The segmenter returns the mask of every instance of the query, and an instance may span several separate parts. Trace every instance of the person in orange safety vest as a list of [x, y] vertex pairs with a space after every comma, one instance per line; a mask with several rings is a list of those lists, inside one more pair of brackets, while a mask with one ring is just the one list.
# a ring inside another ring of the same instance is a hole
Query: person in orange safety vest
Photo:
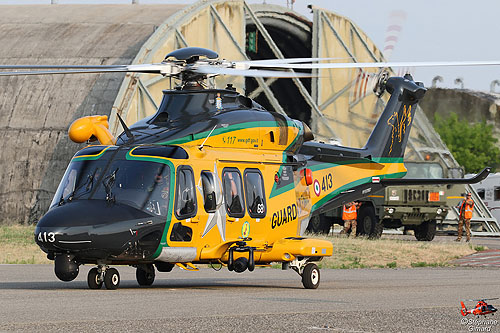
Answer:
[[471, 198], [471, 194], [470, 192], [466, 194], [466, 199], [462, 201], [459, 205], [460, 218], [458, 225], [458, 236], [456, 241], [461, 241], [462, 235], [463, 225], [465, 221], [466, 237], [466, 241], [469, 242], [471, 237], [470, 226], [470, 221], [472, 217], [474, 202]]
[[343, 211], [342, 218], [344, 222], [344, 228], [341, 232], [341, 234], [348, 234], [349, 230], [351, 230], [351, 235], [356, 238], [357, 216], [357, 209], [362, 204], [360, 203], [354, 202], [350, 202], [343, 206]]

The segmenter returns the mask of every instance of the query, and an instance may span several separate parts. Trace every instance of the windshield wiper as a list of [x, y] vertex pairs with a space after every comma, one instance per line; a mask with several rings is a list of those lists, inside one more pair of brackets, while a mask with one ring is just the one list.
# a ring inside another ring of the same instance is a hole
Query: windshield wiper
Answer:
[[[75, 195], [77, 191], [81, 189], [85, 186], [86, 186], [85, 191], [80, 196], [85, 194], [89, 192], [93, 186], [95, 176], [99, 168], [96, 168], [93, 172], [93, 173], [88, 175], [86, 181], [75, 188], [67, 199], [69, 201], [76, 199]], [[62, 196], [61, 197], [61, 201], [64, 202], [64, 200]]]
[[119, 169], [118, 167], [117, 169], [113, 171], [110, 175], [106, 176], [103, 180], [103, 184], [105, 188], [106, 194], [106, 201], [111, 202], [115, 201], [114, 200], [114, 197], [111, 191], [111, 189], [113, 186], [115, 182], [116, 178], [116, 174]]
[[57, 205], [58, 206], [60, 206], [64, 204], [65, 202], [63, 195], [62, 193], [61, 196]]

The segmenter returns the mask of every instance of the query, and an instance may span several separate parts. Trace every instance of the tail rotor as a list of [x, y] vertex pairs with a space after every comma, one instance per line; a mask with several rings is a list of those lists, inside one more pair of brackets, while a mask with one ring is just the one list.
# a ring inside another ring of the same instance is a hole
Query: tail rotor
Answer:
[[463, 316], [467, 316], [468, 312], [467, 313], [467, 309], [464, 303], [463, 302], [462, 300], [461, 302], [461, 313]]

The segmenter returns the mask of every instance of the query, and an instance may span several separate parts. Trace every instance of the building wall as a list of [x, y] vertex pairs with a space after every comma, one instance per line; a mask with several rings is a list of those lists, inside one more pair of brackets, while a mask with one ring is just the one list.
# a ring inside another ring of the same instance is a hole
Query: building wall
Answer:
[[[116, 95], [123, 80], [124, 74], [85, 74], [71, 75], [0, 77], [0, 138], [2, 145], [0, 152], [0, 223], [34, 223], [45, 213], [66, 166], [73, 155], [81, 146], [69, 141], [67, 130], [72, 121], [82, 116], [100, 114], [109, 115]], [[130, 64], [146, 40], [169, 16], [181, 9], [184, 5], [51, 5], [21, 6], [0, 5], [0, 64], [16, 65], [25, 64], [35, 65], [50, 64], [63, 65]]]
[[430, 88], [420, 104], [428, 118], [433, 122], [435, 113], [446, 119], [452, 113], [456, 113], [460, 119], [465, 119], [471, 123], [482, 122], [484, 121], [490, 124], [494, 125], [494, 132], [496, 137], [499, 141], [497, 144], [500, 148], [500, 94], [498, 94], [474, 91], [462, 89], [454, 89]]

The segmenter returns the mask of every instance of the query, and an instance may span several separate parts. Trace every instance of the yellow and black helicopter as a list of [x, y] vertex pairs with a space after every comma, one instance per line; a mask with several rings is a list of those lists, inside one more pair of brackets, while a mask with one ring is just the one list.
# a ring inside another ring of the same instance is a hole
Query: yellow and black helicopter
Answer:
[[284, 268], [292, 268], [300, 275], [305, 288], [318, 288], [321, 274], [315, 262], [333, 254], [333, 245], [329, 241], [304, 237], [310, 218], [324, 211], [375, 192], [384, 186], [396, 184], [451, 183], [472, 183], [487, 177], [488, 169], [472, 179], [452, 179], [432, 180], [398, 179], [406, 174], [403, 157], [417, 103], [427, 90], [408, 75], [404, 77], [377, 76], [376, 94], [387, 91], [391, 96], [364, 148], [341, 147], [313, 141], [313, 134], [305, 123], [265, 109], [229, 86], [224, 89], [207, 89], [203, 81], [213, 75], [234, 75], [270, 77], [299, 77], [311, 74], [289, 72], [282, 69], [369, 67], [387, 67], [391, 64], [354, 64], [320, 63], [321, 59], [282, 59], [235, 62], [220, 60], [214, 51], [192, 47], [170, 52], [161, 64], [117, 66], [0, 66], [2, 75], [30, 75], [117, 72], [155, 73], [179, 79], [181, 83], [175, 90], [164, 90], [163, 100], [156, 113], [128, 127], [118, 115], [124, 131], [116, 139], [110, 134], [106, 115], [80, 118], [70, 126], [69, 135], [73, 141], [81, 143], [98, 140], [100, 144], [87, 146], [76, 153], [67, 168], [48, 211], [36, 225], [35, 241], [55, 264], [55, 274], [60, 280], [70, 281], [76, 278], [81, 264], [97, 265], [88, 272], [88, 287], [117, 289], [121, 280], [118, 271], [109, 265], [130, 265], [136, 267], [137, 282], [143, 286], [152, 285], [156, 270], [169, 273], [175, 265], [188, 270], [196, 270], [196, 264], [217, 263], [239, 273], [273, 262], [281, 262]]

